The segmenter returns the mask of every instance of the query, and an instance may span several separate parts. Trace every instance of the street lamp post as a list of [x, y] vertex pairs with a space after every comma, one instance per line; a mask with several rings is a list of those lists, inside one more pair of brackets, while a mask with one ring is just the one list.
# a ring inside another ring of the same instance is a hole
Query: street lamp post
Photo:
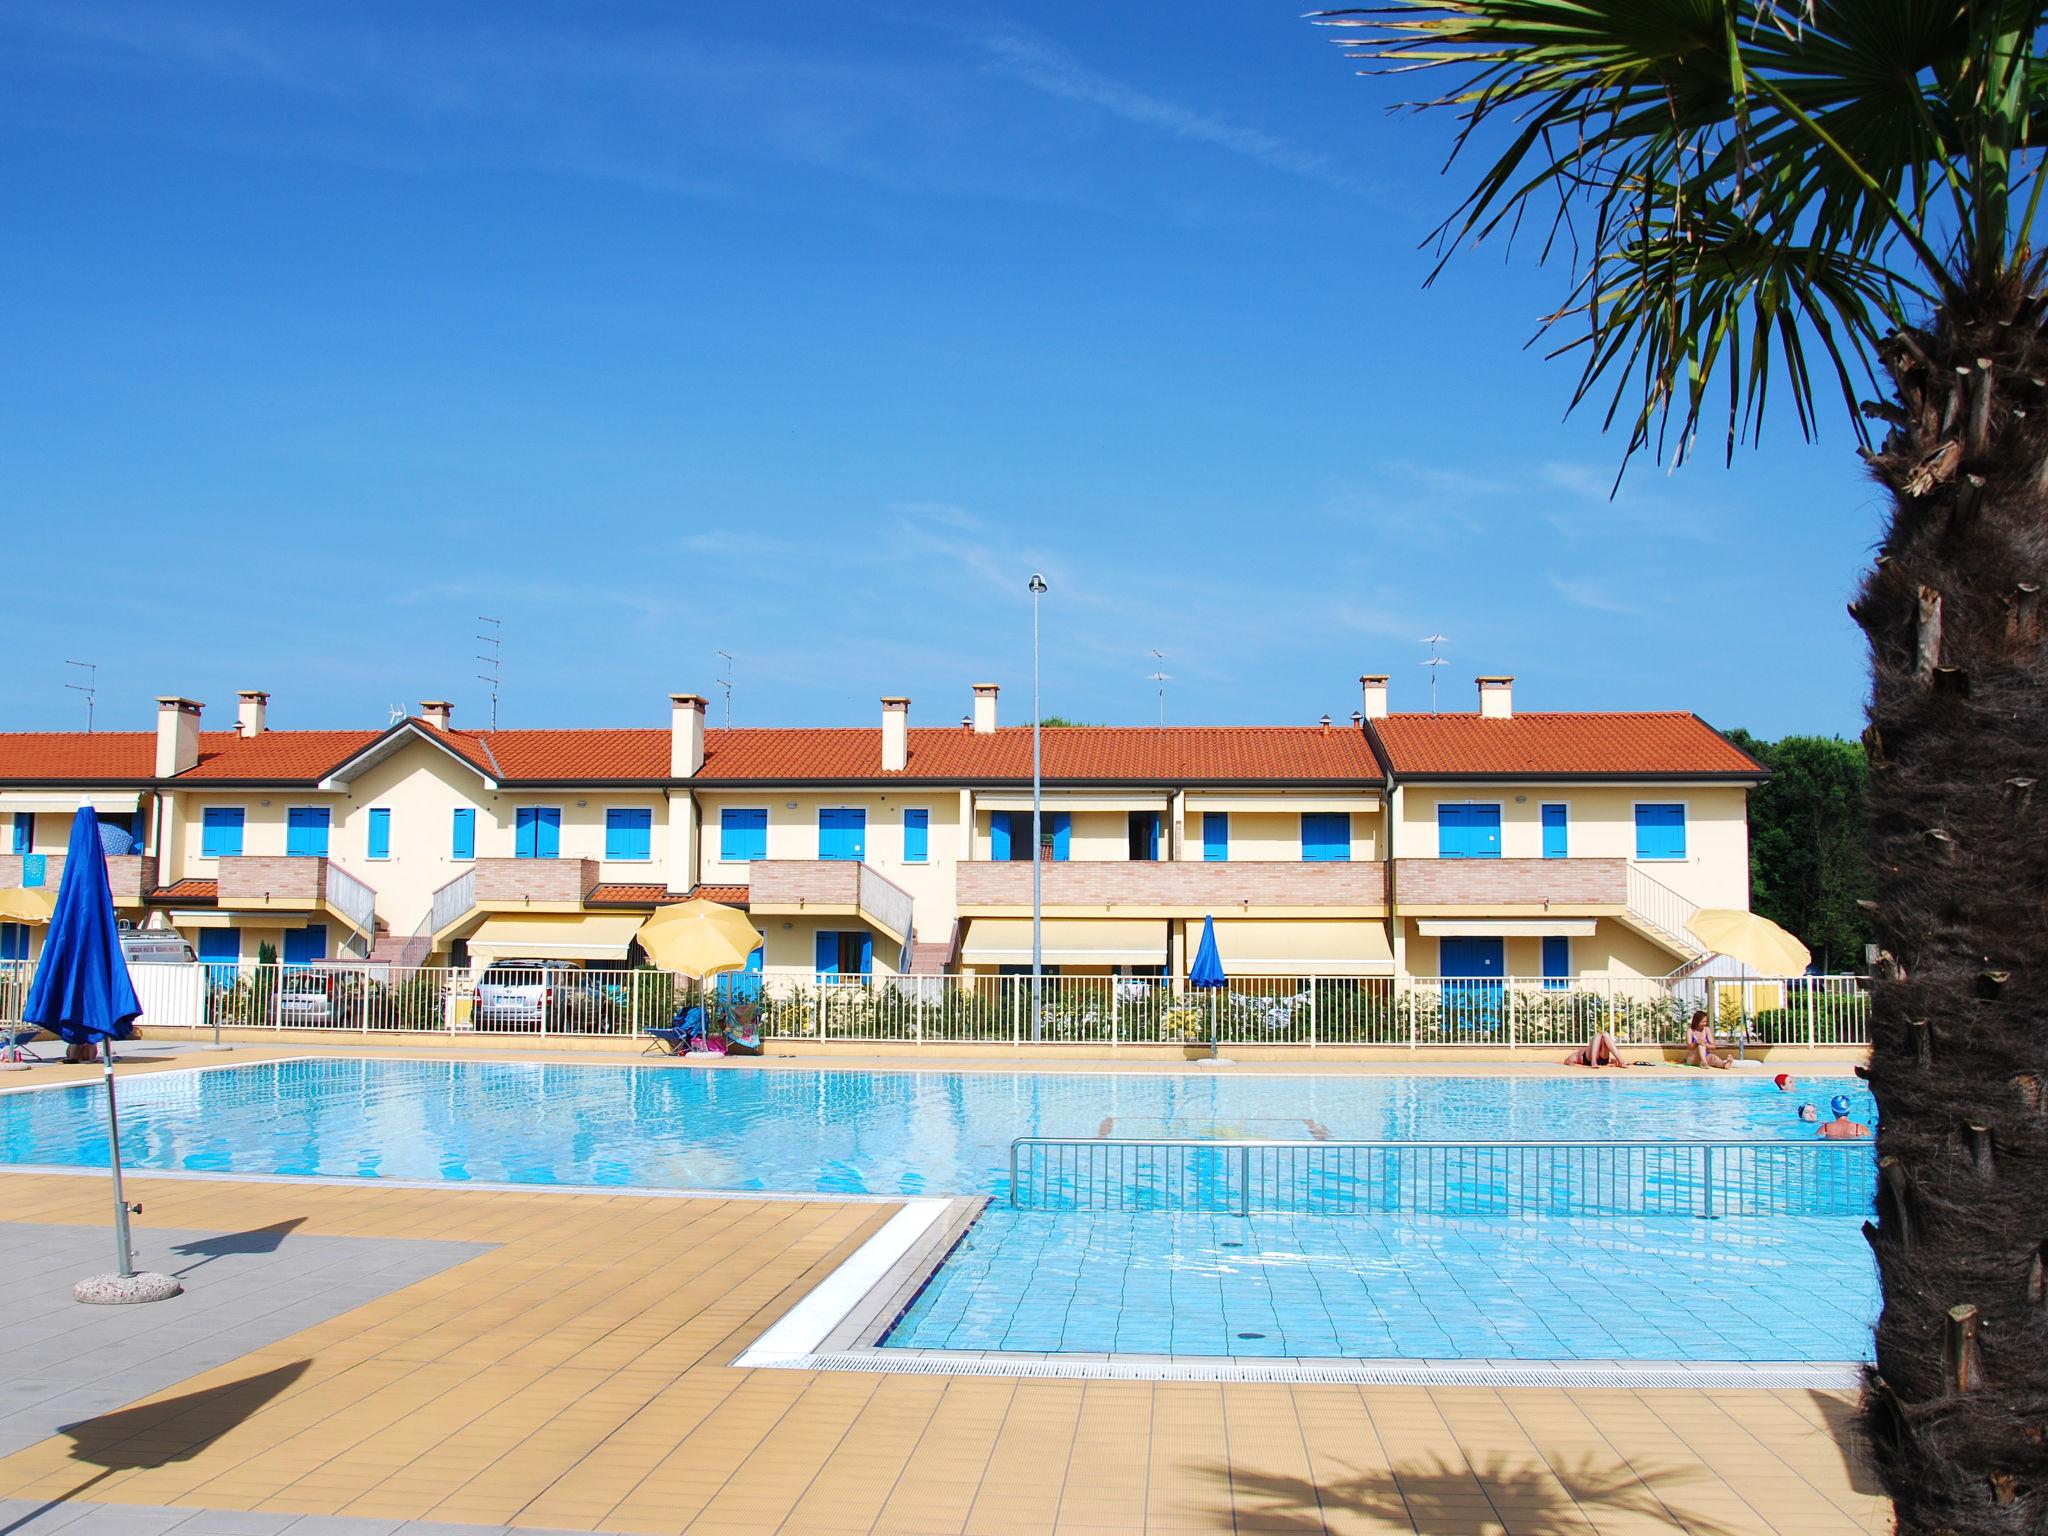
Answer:
[[1028, 586], [1032, 600], [1033, 719], [1032, 734], [1032, 838], [1030, 852], [1032, 867], [1032, 939], [1031, 982], [1032, 1038], [1035, 1043], [1043, 1036], [1042, 891], [1042, 788], [1039, 600], [1048, 589], [1042, 574], [1033, 573]]

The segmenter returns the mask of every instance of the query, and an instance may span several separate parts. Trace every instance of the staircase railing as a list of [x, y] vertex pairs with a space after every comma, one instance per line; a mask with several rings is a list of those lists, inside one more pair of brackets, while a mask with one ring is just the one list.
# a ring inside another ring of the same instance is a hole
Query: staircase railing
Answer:
[[376, 899], [374, 890], [329, 860], [325, 869], [324, 898], [328, 905], [341, 914], [363, 935], [374, 940], [376, 919], [375, 913]]
[[424, 929], [430, 936], [441, 933], [458, 921], [476, 905], [476, 874], [474, 868], [465, 871], [436, 890], [431, 899], [429, 915]]
[[1699, 952], [1706, 949], [1690, 931], [1691, 920], [1700, 910], [1698, 904], [1655, 879], [1633, 861], [1627, 867], [1626, 904], [1631, 915], [1681, 945], [1686, 951]]

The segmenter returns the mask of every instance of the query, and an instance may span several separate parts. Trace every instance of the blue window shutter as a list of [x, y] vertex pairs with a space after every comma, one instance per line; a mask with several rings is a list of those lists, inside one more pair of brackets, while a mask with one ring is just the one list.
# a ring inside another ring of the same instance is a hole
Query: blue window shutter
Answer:
[[720, 859], [725, 862], [744, 862], [767, 857], [767, 811], [763, 808], [729, 808], [721, 812], [720, 835]]
[[231, 857], [241, 855], [244, 813], [241, 807], [207, 807], [202, 814], [202, 855], [206, 857]]
[[1053, 862], [1068, 861], [1070, 853], [1071, 816], [1066, 812], [1052, 812], [1050, 818]]
[[859, 808], [830, 807], [819, 809], [819, 859], [824, 860], [859, 860], [864, 858], [865, 811]]
[[865, 810], [853, 808], [845, 813], [846, 825], [847, 857], [854, 860], [865, 859]]
[[198, 958], [211, 968], [209, 979], [214, 985], [226, 985], [233, 981], [232, 967], [239, 962], [241, 951], [241, 935], [237, 929], [201, 929], [198, 934]]
[[1228, 860], [1229, 837], [1227, 813], [1211, 811], [1203, 814], [1203, 854], [1205, 861], [1223, 862]]
[[991, 861], [1009, 861], [1013, 858], [1012, 848], [1014, 835], [1012, 813], [1005, 811], [996, 811], [991, 814]]
[[0, 924], [0, 961], [26, 961], [29, 956], [29, 930], [26, 924], [8, 922]]
[[1542, 842], [1542, 856], [1547, 859], [1560, 859], [1568, 856], [1568, 833], [1567, 806], [1561, 803], [1548, 803], [1541, 806]]
[[453, 813], [451, 848], [451, 857], [456, 861], [472, 861], [475, 857], [475, 810], [471, 808], [456, 808]]
[[614, 808], [606, 810], [606, 860], [628, 862], [645, 862], [651, 860], [651, 810], [642, 808]]
[[836, 931], [822, 930], [816, 934], [815, 947], [815, 970], [821, 976], [835, 976], [839, 974], [839, 936]]
[[1342, 862], [1350, 859], [1350, 818], [1347, 812], [1323, 813], [1302, 813], [1301, 821], [1302, 859], [1311, 862]]
[[1155, 812], [1150, 814], [1144, 830], [1145, 836], [1145, 856], [1147, 860], [1156, 861], [1160, 857], [1159, 848], [1161, 829], [1161, 815]]
[[1542, 940], [1542, 963], [1546, 991], [1565, 990], [1571, 974], [1570, 939], [1566, 936], [1545, 936]]
[[1473, 828], [1472, 835], [1472, 856], [1480, 858], [1499, 858], [1501, 854], [1501, 813], [1498, 805], [1479, 805], [1471, 807]]
[[905, 862], [927, 862], [929, 857], [929, 811], [924, 809], [907, 809], [904, 813], [904, 848], [903, 857]]
[[34, 831], [34, 813], [16, 812], [12, 819], [12, 852], [16, 855], [25, 855], [33, 851]]
[[384, 860], [390, 858], [390, 840], [391, 812], [389, 808], [373, 808], [368, 812], [367, 858], [374, 860]]
[[864, 932], [860, 936], [859, 969], [858, 974], [864, 978], [872, 974], [872, 935]]
[[515, 813], [515, 858], [532, 858], [537, 856], [537, 811], [530, 807], [518, 807]]
[[1467, 824], [1463, 814], [1465, 806], [1440, 803], [1437, 807], [1439, 857], [1446, 859], [1467, 857]]
[[561, 811], [557, 807], [542, 807], [537, 809], [536, 833], [537, 857], [551, 859], [559, 856]]
[[304, 966], [327, 958], [327, 930], [325, 924], [309, 924], [303, 930], [284, 932], [282, 960], [286, 966]]
[[765, 952], [765, 935], [757, 932], [757, 936], [762, 938], [763, 943], [749, 954], [745, 968], [746, 973], [754, 975], [762, 975]]
[[1641, 804], [1636, 807], [1636, 857], [1640, 860], [1676, 860], [1686, 858], [1685, 807], [1681, 804]]
[[287, 854], [291, 856], [324, 857], [328, 852], [329, 810], [325, 807], [290, 807], [287, 814]]

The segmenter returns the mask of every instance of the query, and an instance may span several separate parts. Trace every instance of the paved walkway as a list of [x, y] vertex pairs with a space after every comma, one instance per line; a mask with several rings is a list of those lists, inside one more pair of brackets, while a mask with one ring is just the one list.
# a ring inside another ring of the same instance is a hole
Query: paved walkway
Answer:
[[[303, 1319], [260, 1313], [206, 1337], [223, 1358], [171, 1384], [138, 1375], [134, 1404], [47, 1413], [50, 1436], [0, 1460], [0, 1526], [59, 1501], [21, 1530], [380, 1535], [415, 1520], [543, 1530], [722, 1533], [1299, 1532], [1777, 1532], [1816, 1536], [1889, 1529], [1889, 1511], [1837, 1438], [1850, 1404], [1839, 1394], [1050, 1381], [733, 1369], [727, 1361], [888, 1218], [890, 1205], [202, 1182], [135, 1176], [146, 1256], [222, 1234], [219, 1284], [193, 1273], [195, 1303], [231, 1283], [293, 1290]], [[82, 1254], [108, 1242], [105, 1186], [93, 1178], [0, 1174], [0, 1291], [62, 1296], [52, 1229], [89, 1230]], [[176, 1302], [125, 1314], [119, 1327], [176, 1326]], [[58, 1301], [82, 1347], [108, 1316]], [[374, 1276], [337, 1259], [349, 1242], [389, 1262]], [[234, 1234], [274, 1234], [270, 1253], [234, 1257]]]

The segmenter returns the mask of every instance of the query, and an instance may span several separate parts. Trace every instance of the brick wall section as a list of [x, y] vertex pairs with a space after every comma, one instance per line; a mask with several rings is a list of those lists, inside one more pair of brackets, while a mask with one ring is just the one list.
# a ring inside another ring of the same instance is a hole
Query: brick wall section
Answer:
[[[110, 886], [115, 904], [125, 906], [141, 904], [144, 894], [156, 885], [156, 862], [154, 856], [140, 855], [108, 856], [107, 863]], [[21, 887], [23, 883], [23, 859], [16, 855], [0, 855], [0, 889]], [[45, 878], [43, 888], [54, 895], [60, 884], [66, 856], [62, 854], [45, 855]]]
[[283, 899], [320, 901], [325, 888], [325, 858], [310, 856], [240, 856], [219, 859], [218, 898], [224, 907], [238, 900]]
[[[1245, 905], [1267, 908], [1381, 905], [1385, 899], [1385, 863], [1375, 861], [1337, 863], [1101, 861], [1042, 864], [1045, 905], [1098, 907], [1119, 905], [1222, 910]], [[956, 896], [961, 907], [1029, 905], [1031, 897], [1031, 866], [1025, 862], [966, 862], [956, 866]]]
[[863, 866], [857, 860], [755, 860], [749, 866], [750, 899], [753, 905], [857, 905]]
[[598, 882], [599, 862], [591, 859], [565, 858], [549, 859], [481, 858], [476, 861], [475, 899], [478, 904], [535, 902], [581, 904]]
[[1481, 905], [1538, 906], [1545, 904], [1622, 906], [1627, 900], [1627, 862], [1621, 859], [1572, 858], [1564, 859], [1402, 859], [1395, 861], [1395, 892], [1403, 906]]

